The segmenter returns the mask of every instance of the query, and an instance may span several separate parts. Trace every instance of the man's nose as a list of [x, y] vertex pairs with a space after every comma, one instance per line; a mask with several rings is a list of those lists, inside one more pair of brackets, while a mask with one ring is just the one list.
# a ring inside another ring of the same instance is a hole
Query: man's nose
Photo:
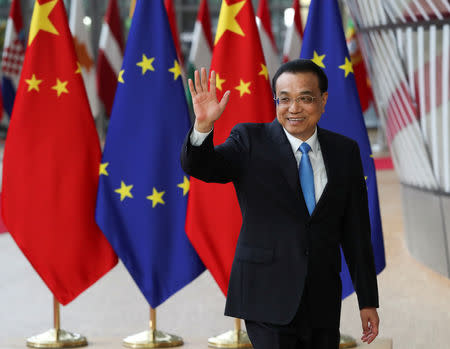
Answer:
[[291, 104], [289, 108], [289, 112], [294, 113], [298, 113], [302, 111], [303, 107], [302, 103], [300, 102], [298, 102], [294, 99]]

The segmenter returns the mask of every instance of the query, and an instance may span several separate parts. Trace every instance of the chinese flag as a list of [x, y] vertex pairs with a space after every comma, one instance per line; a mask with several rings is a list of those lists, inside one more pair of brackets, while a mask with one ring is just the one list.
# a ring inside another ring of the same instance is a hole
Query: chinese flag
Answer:
[[36, 0], [32, 17], [27, 49], [5, 146], [3, 177], [2, 214], [9, 231], [24, 254], [60, 303], [66, 305], [113, 267], [117, 262], [117, 257], [95, 222], [95, 204], [101, 152], [97, 135], [89, 105], [66, 16], [63, 0]]
[[[235, 124], [245, 122], [271, 122], [275, 116], [275, 111], [273, 98], [251, 1], [247, 0], [234, 1], [230, 0], [223, 0], [220, 13], [214, 46], [211, 70], [215, 70], [217, 74], [217, 85], [219, 101], [227, 90], [231, 91], [230, 99], [224, 112], [214, 127], [214, 141], [215, 145], [223, 143]], [[186, 224], [186, 231], [194, 247], [226, 296], [230, 273], [236, 245], [242, 221], [241, 214], [233, 184], [208, 184], [191, 177], [190, 191]]]

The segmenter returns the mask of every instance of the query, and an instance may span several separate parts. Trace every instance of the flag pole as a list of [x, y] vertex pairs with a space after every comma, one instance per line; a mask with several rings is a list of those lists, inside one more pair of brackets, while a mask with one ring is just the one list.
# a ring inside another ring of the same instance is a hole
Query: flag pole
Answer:
[[123, 341], [123, 346], [129, 348], [150, 348], [173, 347], [182, 346], [184, 343], [182, 338], [178, 336], [170, 334], [157, 330], [156, 325], [156, 309], [150, 307], [150, 311], [149, 330], [145, 331], [126, 337]]
[[215, 337], [208, 338], [208, 346], [214, 348], [252, 348], [252, 345], [248, 336], [247, 332], [241, 329], [241, 319], [235, 318], [234, 322], [235, 326], [234, 330], [231, 330]]
[[28, 338], [26, 343], [28, 347], [37, 348], [66, 348], [83, 347], [88, 345], [87, 340], [84, 336], [76, 333], [72, 333], [61, 329], [60, 326], [60, 304], [56, 298], [57, 297], [53, 297], [53, 310], [54, 328], [51, 329], [41, 334]]

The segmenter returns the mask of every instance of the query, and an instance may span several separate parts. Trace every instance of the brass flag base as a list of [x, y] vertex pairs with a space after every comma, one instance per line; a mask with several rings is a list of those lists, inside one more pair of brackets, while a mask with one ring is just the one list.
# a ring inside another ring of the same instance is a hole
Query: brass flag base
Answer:
[[208, 346], [214, 348], [252, 348], [252, 345], [246, 332], [242, 330], [237, 330], [235, 329], [214, 337], [208, 339]]
[[140, 333], [126, 337], [123, 341], [123, 346], [129, 348], [154, 348], [175, 347], [183, 345], [183, 341], [181, 337], [169, 334], [156, 330], [152, 331], [150, 330], [148, 331], [144, 331]]
[[82, 347], [87, 346], [87, 339], [83, 336], [79, 334], [68, 332], [61, 329], [58, 330], [53, 328], [41, 334], [28, 338], [26, 343], [28, 347], [35, 348], [67, 348]]
[[355, 339], [348, 335], [344, 335], [342, 333], [340, 337], [340, 341], [339, 348], [342, 349], [349, 348], [353, 348], [357, 346]]

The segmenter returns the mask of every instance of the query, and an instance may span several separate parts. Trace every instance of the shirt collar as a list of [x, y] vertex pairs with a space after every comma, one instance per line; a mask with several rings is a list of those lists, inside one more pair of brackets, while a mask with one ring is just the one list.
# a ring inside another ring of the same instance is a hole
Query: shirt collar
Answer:
[[[320, 148], [317, 135], [317, 125], [313, 134], [310, 138], [305, 141], [311, 148], [311, 151], [314, 153], [319, 152]], [[283, 129], [286, 135], [294, 153], [298, 150], [303, 141], [297, 138], [292, 135], [283, 127]]]

